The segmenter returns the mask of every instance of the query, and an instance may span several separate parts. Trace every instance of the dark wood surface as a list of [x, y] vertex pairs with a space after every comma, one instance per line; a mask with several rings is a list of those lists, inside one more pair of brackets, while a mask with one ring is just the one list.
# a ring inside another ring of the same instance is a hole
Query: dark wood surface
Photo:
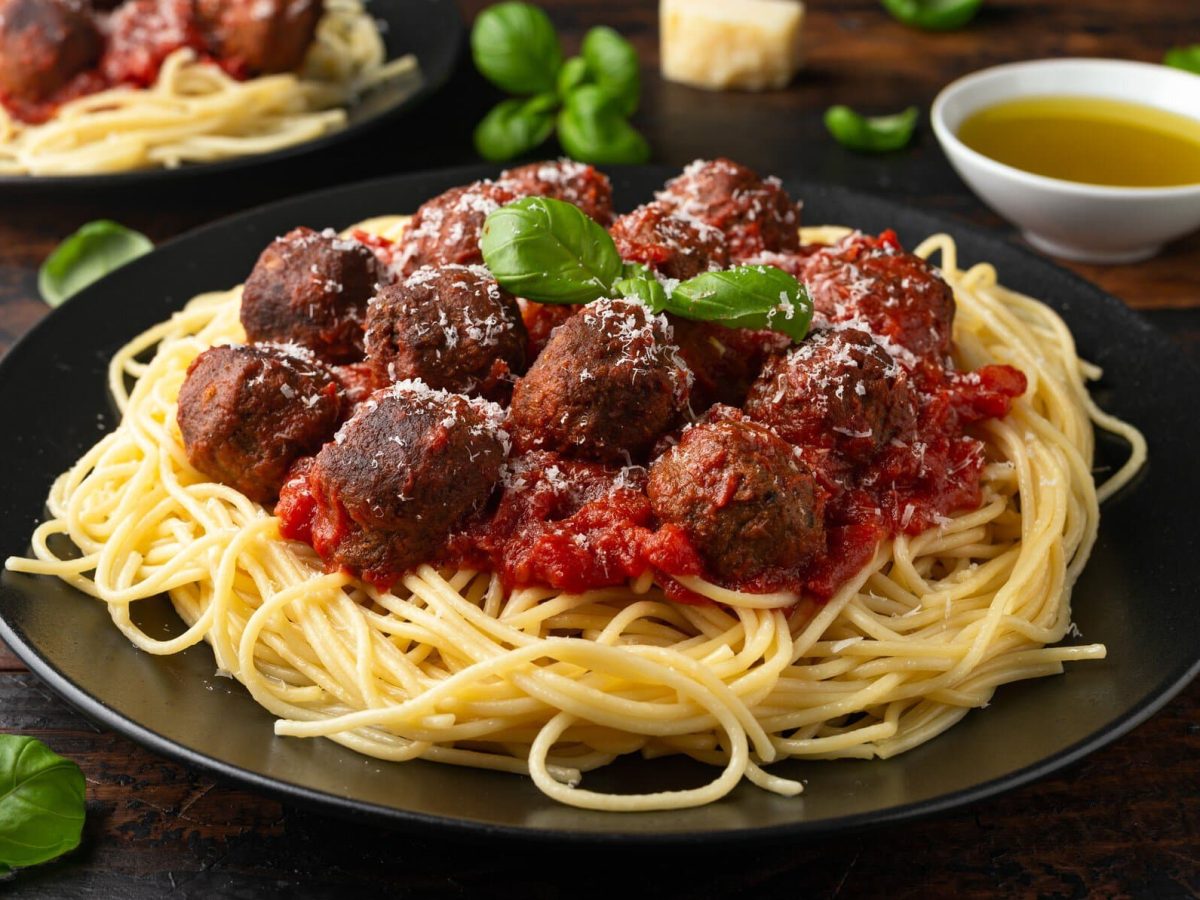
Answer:
[[[1200, 895], [1200, 684], [1194, 684], [1135, 731], [1058, 775], [986, 802], [915, 824], [811, 843], [722, 850], [539, 849], [403, 835], [333, 819], [213, 779], [88, 724], [0, 646], [0, 731], [35, 735], [81, 764], [88, 781], [88, 819], [82, 848], [57, 862], [19, 873], [0, 893], [22, 897], [251, 897], [280, 895], [314, 897], [614, 896], [646, 881], [662, 896], [899, 897], [947, 896], [1188, 897]], [[822, 131], [821, 112], [834, 101], [881, 113], [914, 103], [926, 109], [939, 88], [960, 74], [997, 62], [1048, 56], [1107, 56], [1156, 61], [1171, 44], [1200, 40], [1200, 11], [1193, 2], [1098, 0], [1054, 3], [990, 0], [976, 22], [962, 32], [937, 36], [913, 32], [889, 20], [873, 0], [813, 0], [806, 29], [807, 68], [789, 89], [763, 95], [702, 93], [658, 78], [655, 4], [630, 0], [556, 0], [546, 5], [571, 47], [592, 23], [614, 24], [638, 45], [646, 70], [643, 108], [636, 117], [662, 163], [682, 164], [697, 156], [729, 155], [764, 171], [842, 183], [1011, 234], [1013, 230], [978, 203], [954, 175], [925, 125], [910, 149], [884, 157], [860, 157], [838, 148]], [[402, 122], [337, 150], [220, 180], [197, 178], [148, 190], [0, 193], [0, 353], [47, 312], [36, 294], [36, 268], [57, 241], [91, 218], [113, 217], [160, 240], [249, 206], [365, 177], [474, 161], [469, 131], [496, 96], [465, 64], [441, 97]], [[1124, 267], [1069, 266], [1139, 310], [1178, 341], [1182, 352], [1200, 361], [1200, 235], [1192, 235], [1149, 262]], [[468, 16], [485, 4], [472, 0], [462, 5]]]

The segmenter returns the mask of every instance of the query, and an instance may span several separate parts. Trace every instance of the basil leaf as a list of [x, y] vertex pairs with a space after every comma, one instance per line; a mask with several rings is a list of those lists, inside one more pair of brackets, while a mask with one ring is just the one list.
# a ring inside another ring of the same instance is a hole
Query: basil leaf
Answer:
[[606, 296], [622, 273], [622, 262], [611, 237], [605, 229], [572, 204], [546, 197], [528, 197], [502, 207], [489, 215], [484, 224], [480, 244], [485, 263], [500, 285], [515, 295], [540, 303], [581, 304]]
[[637, 263], [624, 263], [623, 276], [613, 286], [613, 293], [620, 297], [636, 299], [657, 313], [666, 309], [669, 303], [668, 294], [662, 282], [644, 265]]
[[153, 243], [143, 235], [110, 220], [98, 220], [86, 224], [60, 244], [44, 262], [39, 272], [38, 287], [43, 300], [50, 306], [56, 306], [103, 276], [153, 249]]
[[589, 84], [577, 88], [568, 95], [565, 108], [560, 112], [558, 119], [558, 134], [560, 142], [569, 156], [580, 161], [595, 164], [634, 164], [646, 162], [650, 155], [649, 147], [644, 138], [626, 120], [618, 108], [618, 101], [598, 86]]
[[982, 0], [882, 0], [882, 4], [893, 17], [904, 24], [925, 30], [938, 31], [954, 30], [965, 26], [976, 14], [982, 6]]
[[1165, 55], [1163, 61], [1165, 65], [1194, 73], [1200, 75], [1200, 43], [1191, 45], [1175, 47], [1170, 49]]
[[514, 158], [538, 146], [549, 137], [554, 127], [557, 99], [554, 94], [544, 94], [528, 99], [513, 98], [503, 101], [493, 108], [480, 122], [474, 131], [474, 141], [477, 152], [487, 160], [500, 161]]
[[0, 735], [0, 867], [25, 867], [45, 862], [73, 849], [79, 845], [85, 814], [85, 779], [77, 764], [57, 755], [41, 742], [29, 736]]
[[731, 270], [704, 273], [679, 284], [669, 295], [666, 311], [691, 319], [716, 322], [728, 327], [760, 329], [767, 328], [787, 335], [799, 343], [807, 333], [812, 314], [812, 304], [806, 290], [794, 277], [775, 267], [754, 265], [737, 267]]
[[846, 106], [836, 105], [827, 110], [824, 117], [826, 128], [839, 143], [852, 150], [863, 152], [888, 152], [904, 148], [911, 140], [919, 114], [917, 107], [910, 107], [900, 113], [878, 117], [865, 117]]
[[625, 116], [630, 116], [637, 110], [641, 89], [639, 63], [637, 53], [633, 46], [616, 31], [600, 25], [589, 30], [583, 40], [581, 52], [595, 83], [616, 102], [618, 111]]
[[557, 79], [557, 88], [559, 97], [564, 99], [576, 88], [588, 82], [590, 75], [586, 61], [581, 56], [575, 56], [566, 60], [559, 71]]
[[492, 83], [510, 93], [526, 95], [553, 92], [562, 58], [562, 52], [556, 32], [547, 14], [535, 5], [519, 2], [503, 2], [487, 8], [476, 17], [471, 34], [472, 55], [477, 69]]

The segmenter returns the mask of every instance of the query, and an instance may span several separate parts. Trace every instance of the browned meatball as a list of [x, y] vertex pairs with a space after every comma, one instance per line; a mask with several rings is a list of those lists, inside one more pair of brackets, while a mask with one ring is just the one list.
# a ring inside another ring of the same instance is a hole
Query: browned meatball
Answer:
[[609, 230], [623, 260], [641, 263], [669, 278], [685, 280], [708, 270], [725, 268], [729, 261], [722, 233], [700, 221], [676, 216], [663, 204], [652, 202], [618, 217]]
[[319, 453], [306, 478], [317, 508], [312, 521], [313, 546], [327, 561], [352, 568], [378, 584], [388, 585], [406, 570], [431, 559], [454, 525], [486, 502], [499, 477], [509, 442], [500, 425], [503, 413], [496, 405], [429, 388], [420, 382], [402, 382], [374, 394]]
[[489, 213], [519, 198], [508, 186], [484, 180], [469, 185], [453, 188], [421, 205], [404, 231], [394, 263], [403, 274], [410, 274], [418, 268], [451, 263], [469, 265], [483, 263], [479, 242], [483, 225]]
[[0, 96], [29, 101], [44, 100], [81, 72], [95, 65], [103, 50], [103, 42], [89, 9], [79, 0], [0, 0]]
[[602, 224], [608, 225], [613, 219], [612, 188], [608, 177], [589, 165], [565, 159], [562, 160], [538, 162], [502, 172], [498, 182], [510, 190], [518, 197], [545, 196], [571, 203]]
[[197, 19], [215, 56], [249, 75], [291, 71], [300, 67], [313, 40], [318, 22], [323, 12], [323, 0], [195, 0]]
[[383, 288], [368, 306], [366, 329], [367, 357], [380, 383], [419, 378], [431, 387], [503, 400], [510, 394], [513, 378], [524, 371], [527, 338], [516, 300], [499, 286], [483, 266], [448, 265], [437, 268], [421, 268], [403, 281]]
[[681, 527], [717, 578], [738, 581], [752, 579], [776, 570], [799, 568], [824, 549], [823, 501], [812, 475], [800, 459], [797, 450], [768, 429], [751, 422], [723, 420], [688, 428], [678, 443], [650, 466], [648, 492], [654, 513], [661, 521]]
[[785, 351], [792, 341], [787, 336], [776, 332], [725, 327], [711, 322], [689, 320], [669, 315], [680, 354], [694, 376], [690, 399], [692, 411], [699, 414], [716, 402], [739, 407], [770, 354]]
[[252, 346], [217, 346], [203, 352], [192, 363], [179, 393], [177, 419], [189, 460], [202, 473], [235, 488], [256, 501], [269, 502], [276, 497], [290, 467], [297, 458], [315, 452], [336, 430], [342, 410], [341, 394], [330, 372], [302, 348], [260, 344]]
[[724, 232], [732, 259], [739, 260], [767, 251], [785, 253], [799, 249], [799, 208], [790, 198], [776, 177], [760, 178], [753, 170], [725, 158], [709, 161], [698, 160], [687, 166], [681, 175], [667, 183], [657, 195], [658, 200], [679, 214], [698, 219]]
[[894, 232], [887, 230], [877, 238], [859, 233], [852, 234], [834, 246], [823, 248], [810, 256], [805, 264], [802, 280], [807, 287], [817, 315], [832, 323], [854, 323], [916, 356], [911, 363], [929, 359], [940, 364], [950, 353], [955, 305], [952, 290], [928, 262], [903, 250]]
[[366, 307], [378, 284], [388, 279], [372, 250], [352, 239], [342, 238], [331, 230], [319, 233], [302, 226], [277, 239], [264, 250], [246, 282], [242, 297], [241, 320], [249, 340], [294, 343], [306, 346], [324, 358], [336, 363], [351, 362], [362, 358]]
[[791, 352], [772, 357], [752, 387], [743, 408], [749, 417], [772, 427], [782, 437], [797, 446], [837, 450], [850, 460], [866, 461], [894, 437], [905, 439], [916, 425], [916, 397], [907, 373], [868, 333], [855, 329], [819, 331]]
[[665, 317], [652, 315], [645, 307], [625, 301], [599, 300], [582, 309], [554, 331], [549, 343], [514, 390], [509, 416], [515, 444], [519, 450], [546, 449], [581, 458], [613, 463], [645, 456], [657, 438], [677, 425], [685, 409], [692, 375], [680, 358]]

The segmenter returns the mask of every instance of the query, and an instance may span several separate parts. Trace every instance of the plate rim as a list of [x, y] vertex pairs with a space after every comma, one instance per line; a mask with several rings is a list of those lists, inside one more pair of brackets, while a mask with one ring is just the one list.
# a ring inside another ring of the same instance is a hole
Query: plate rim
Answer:
[[[163, 756], [213, 773], [232, 782], [330, 814], [387, 823], [400, 829], [429, 828], [444, 836], [477, 836], [523, 842], [551, 842], [569, 844], [677, 845], [683, 842], [725, 844], [819, 838], [923, 819], [1014, 790], [1063, 769], [1127, 734], [1172, 701], [1200, 672], [1200, 647], [1192, 660], [1165, 673], [1141, 703], [1125, 709], [1121, 715], [1067, 747], [1015, 771], [927, 799], [879, 810], [823, 819], [714, 831], [681, 830], [629, 831], [556, 830], [543, 826], [501, 824], [446, 816], [351, 798], [249, 770], [175, 741], [111, 709], [68, 678], [0, 614], [0, 637], [31, 672], [82, 715]], [[1000, 244], [1035, 266], [1071, 282], [1075, 288], [1118, 308], [1165, 341], [1170, 337], [1112, 295], [1078, 275], [1004, 237], [950, 215], [907, 206], [896, 200], [838, 186], [784, 177], [789, 188], [817, 188], [844, 201], [902, 209], [917, 218], [985, 243]], [[260, 205], [184, 232], [156, 247], [155, 253], [214, 232], [228, 231], [268, 214], [283, 214], [291, 206], [315, 206], [347, 191], [370, 196], [381, 186], [410, 181], [469, 179], [495, 174], [503, 166], [476, 164], [444, 168], [433, 168], [327, 188]], [[55, 328], [61, 308], [47, 314], [0, 356], [0, 379], [43, 330]], [[605, 166], [609, 175], [677, 172], [676, 166]], [[1186, 369], [1200, 370], [1189, 358], [1181, 355], [1178, 362]], [[80, 293], [81, 297], [103, 289], [104, 279]], [[141, 259], [125, 268], [135, 274]]]

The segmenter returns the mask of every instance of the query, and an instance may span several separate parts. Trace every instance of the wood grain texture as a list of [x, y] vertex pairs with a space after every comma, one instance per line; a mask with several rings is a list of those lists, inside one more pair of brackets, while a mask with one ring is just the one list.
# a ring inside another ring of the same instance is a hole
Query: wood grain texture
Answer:
[[[615, 897], [647, 879], [662, 897], [1113, 897], [1178, 898], [1200, 896], [1200, 684], [1194, 684], [1145, 724], [1060, 774], [970, 808], [909, 825], [803, 844], [772, 844], [729, 851], [694, 848], [648, 852], [616, 848], [536, 853], [519, 845], [398, 834], [324, 816], [224, 783], [95, 728], [50, 693], [10, 652], [0, 646], [0, 732], [31, 733], [80, 763], [88, 779], [89, 818], [80, 850], [0, 885], [0, 894], [24, 898], [273, 897]], [[680, 165], [698, 156], [727, 155], [769, 172], [835, 182], [978, 224], [1010, 238], [1015, 232], [971, 196], [949, 167], [925, 125], [910, 149], [883, 157], [863, 157], [840, 148], [825, 135], [820, 114], [834, 101], [876, 113], [929, 102], [942, 86], [957, 76], [992, 63], [1046, 56], [1097, 55], [1157, 61], [1168, 46], [1200, 39], [1196, 4], [1171, 0], [1082, 0], [1054, 3], [989, 0], [977, 21], [961, 32], [936, 36], [913, 32], [890, 20], [874, 0], [819, 0], [809, 3], [806, 70], [787, 90], [764, 94], [709, 94], [658, 79], [656, 6], [644, 0], [542, 0], [573, 51], [587, 26], [610, 23], [634, 40], [646, 67], [644, 99], [636, 120], [653, 144], [656, 161]], [[199, 178], [146, 191], [0, 192], [0, 354], [47, 312], [36, 296], [36, 267], [58, 241], [90, 218], [111, 217], [161, 240], [243, 208], [351, 180], [475, 161], [469, 138], [474, 123], [499, 96], [465, 65], [440, 98], [404, 121], [353, 143], [227, 180]], [[1176, 340], [1181, 352], [1200, 362], [1200, 235], [1192, 235], [1149, 262], [1124, 267], [1069, 266], [1136, 308]], [[487, 3], [462, 2], [468, 17]]]

